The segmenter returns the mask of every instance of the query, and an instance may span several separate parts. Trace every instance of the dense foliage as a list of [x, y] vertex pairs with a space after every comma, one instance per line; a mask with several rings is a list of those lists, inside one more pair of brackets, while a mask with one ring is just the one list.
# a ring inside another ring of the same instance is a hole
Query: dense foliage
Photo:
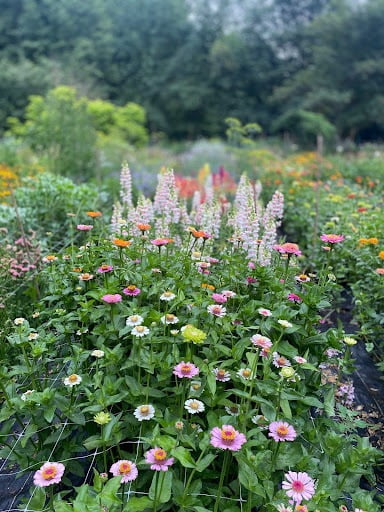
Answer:
[[0, 127], [4, 130], [8, 116], [21, 117], [29, 95], [42, 93], [60, 83], [74, 86], [84, 95], [102, 97], [120, 105], [133, 101], [143, 106], [147, 112], [150, 132], [162, 132], [174, 138], [225, 133], [224, 119], [229, 116], [239, 118], [242, 123], [259, 122], [265, 133], [289, 132], [302, 142], [313, 144], [317, 132], [332, 140], [335, 134], [357, 140], [383, 137], [383, 72], [384, 46], [381, 30], [384, 23], [384, 0], [368, 0], [364, 2], [349, 0], [252, 1], [214, 0], [67, 0], [63, 3], [52, 0], [0, 0], [0, 59], [2, 70], [0, 89]]

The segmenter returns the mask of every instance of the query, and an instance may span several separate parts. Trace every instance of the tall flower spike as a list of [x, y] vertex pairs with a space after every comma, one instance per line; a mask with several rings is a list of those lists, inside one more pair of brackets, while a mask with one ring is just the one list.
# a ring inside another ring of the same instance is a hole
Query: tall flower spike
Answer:
[[128, 211], [133, 207], [132, 198], [132, 179], [130, 170], [127, 163], [125, 162], [122, 167], [121, 171], [120, 180], [121, 189], [120, 191], [120, 195], [123, 207], [125, 207]]

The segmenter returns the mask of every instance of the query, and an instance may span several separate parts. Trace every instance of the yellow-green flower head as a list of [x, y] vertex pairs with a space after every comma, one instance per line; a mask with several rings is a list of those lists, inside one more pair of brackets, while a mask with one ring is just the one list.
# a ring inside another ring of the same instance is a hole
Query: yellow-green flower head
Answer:
[[203, 343], [207, 336], [206, 333], [190, 324], [188, 324], [183, 328], [182, 329], [182, 335], [185, 341], [190, 341], [196, 344], [200, 344]]
[[290, 379], [295, 375], [295, 371], [292, 367], [286, 366], [282, 368], [279, 373], [283, 378]]
[[95, 422], [100, 425], [105, 425], [110, 422], [112, 418], [110, 414], [105, 412], [98, 412], [93, 418], [94, 422]]
[[357, 344], [357, 340], [351, 337], [347, 337], [349, 336], [345, 337], [344, 336], [343, 340], [345, 344], [351, 346]]

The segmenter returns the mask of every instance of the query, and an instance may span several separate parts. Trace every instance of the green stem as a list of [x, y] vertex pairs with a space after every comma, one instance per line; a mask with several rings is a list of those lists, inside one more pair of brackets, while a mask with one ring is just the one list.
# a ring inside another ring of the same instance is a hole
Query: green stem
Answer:
[[156, 512], [157, 510], [157, 500], [158, 482], [159, 478], [158, 477], [158, 472], [156, 472], [155, 477], [155, 490], [154, 505], [153, 512]]
[[[196, 469], [193, 469], [190, 474], [186, 484], [183, 493], [182, 498], [183, 502], [184, 500], [187, 495], [188, 490], [191, 483], [194, 475], [196, 471]], [[196, 462], [196, 466], [198, 466], [199, 463], [202, 459], [208, 446], [208, 444], [202, 451]]]
[[218, 512], [222, 491], [224, 480], [225, 477], [227, 472], [227, 468], [229, 460], [229, 456], [230, 456], [229, 452], [227, 449], [224, 456], [224, 460], [221, 472], [218, 490], [217, 491], [217, 495], [215, 504], [213, 512]]

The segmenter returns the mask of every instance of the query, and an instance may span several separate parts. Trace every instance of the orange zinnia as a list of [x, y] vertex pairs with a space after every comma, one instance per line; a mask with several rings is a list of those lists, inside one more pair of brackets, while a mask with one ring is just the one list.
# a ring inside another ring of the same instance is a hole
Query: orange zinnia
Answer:
[[143, 231], [143, 232], [148, 230], [152, 228], [151, 227], [149, 224], [137, 224], [137, 228], [142, 231]]
[[102, 213], [98, 211], [88, 211], [87, 210], [86, 215], [92, 218], [94, 218], [102, 216]]
[[119, 239], [118, 238], [113, 240], [113, 244], [119, 247], [126, 247], [130, 246], [132, 242], [127, 240]]
[[378, 255], [379, 258], [384, 260], [384, 251], [380, 251]]

